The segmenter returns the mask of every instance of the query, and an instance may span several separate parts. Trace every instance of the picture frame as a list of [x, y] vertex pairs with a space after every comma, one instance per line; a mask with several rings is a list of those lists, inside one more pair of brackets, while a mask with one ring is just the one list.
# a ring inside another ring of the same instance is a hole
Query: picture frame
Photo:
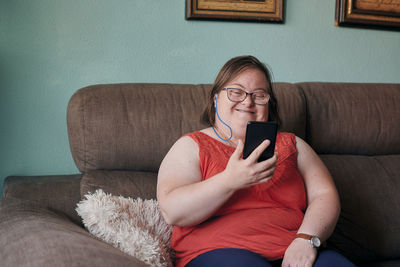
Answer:
[[380, 28], [383, 27], [395, 29], [400, 29], [400, 0], [336, 0], [336, 9], [335, 24], [338, 26], [359, 26]]
[[186, 20], [198, 19], [219, 20], [235, 20], [250, 21], [283, 23], [284, 20], [283, 15], [283, 0], [186, 0]]

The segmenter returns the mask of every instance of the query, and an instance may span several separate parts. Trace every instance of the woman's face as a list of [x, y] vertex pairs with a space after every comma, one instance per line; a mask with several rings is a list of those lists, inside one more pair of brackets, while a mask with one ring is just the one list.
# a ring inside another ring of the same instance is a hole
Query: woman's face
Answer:
[[[241, 102], [233, 102], [227, 98], [227, 90], [221, 90], [218, 94], [217, 105], [218, 103], [218, 113], [223, 121], [232, 127], [233, 133], [235, 135], [239, 138], [243, 138], [245, 134], [247, 123], [250, 121], [267, 121], [268, 117], [268, 104], [264, 105], [259, 105], [255, 104], [251, 96], [247, 94], [246, 99]], [[250, 93], [261, 91], [269, 93], [268, 82], [263, 72], [257, 69], [250, 68], [243, 71], [223, 87], [226, 88], [238, 88]], [[221, 129], [225, 128], [216, 116], [215, 120], [217, 128]]]

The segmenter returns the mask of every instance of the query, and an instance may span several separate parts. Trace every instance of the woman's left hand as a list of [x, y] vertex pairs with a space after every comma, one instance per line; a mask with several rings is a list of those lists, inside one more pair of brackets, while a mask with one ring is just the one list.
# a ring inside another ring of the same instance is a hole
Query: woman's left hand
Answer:
[[308, 240], [299, 238], [295, 238], [292, 242], [287, 249], [283, 258], [282, 267], [308, 267], [312, 267], [316, 258], [317, 254], [317, 250], [314, 248], [312, 246]]

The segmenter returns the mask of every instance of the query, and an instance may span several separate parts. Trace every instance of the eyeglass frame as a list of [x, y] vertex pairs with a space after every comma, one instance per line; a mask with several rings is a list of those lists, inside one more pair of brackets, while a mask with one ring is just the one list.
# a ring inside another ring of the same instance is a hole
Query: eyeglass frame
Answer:
[[[230, 101], [238, 103], [243, 102], [247, 97], [249, 95], [256, 105], [267, 105], [269, 102], [271, 98], [270, 94], [264, 91], [265, 90], [257, 91], [250, 93], [242, 89], [238, 88], [228, 87], [223, 88], [227, 93], [227, 97]], [[240, 101], [235, 101], [230, 99], [229, 94], [229, 90], [233, 90], [231, 89], [238, 90], [239, 90], [245, 93], [245, 97]], [[268, 97], [268, 98], [265, 104], [262, 104], [256, 103], [254, 98], [253, 95], [261, 92], [265, 93]]]

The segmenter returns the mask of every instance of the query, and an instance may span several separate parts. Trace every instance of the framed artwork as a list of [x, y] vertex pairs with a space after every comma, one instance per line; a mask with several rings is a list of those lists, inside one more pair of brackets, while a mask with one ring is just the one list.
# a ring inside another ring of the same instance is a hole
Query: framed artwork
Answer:
[[186, 0], [186, 19], [204, 19], [227, 20], [242, 20], [249, 21], [272, 22], [283, 22], [283, 0]]
[[400, 0], [336, 0], [336, 14], [335, 23], [337, 26], [356, 25], [387, 27], [398, 29], [400, 29]]

